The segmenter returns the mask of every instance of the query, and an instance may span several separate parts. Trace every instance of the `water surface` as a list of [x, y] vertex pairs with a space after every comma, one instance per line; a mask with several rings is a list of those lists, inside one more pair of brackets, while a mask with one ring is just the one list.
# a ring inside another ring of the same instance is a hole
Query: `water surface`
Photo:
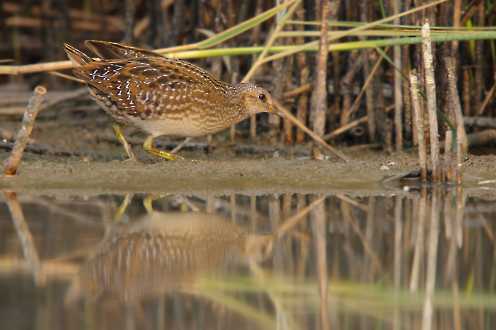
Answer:
[[5, 329], [369, 329], [490, 329], [496, 326], [494, 219], [496, 210], [493, 201], [466, 195], [460, 188], [434, 191], [413, 191], [405, 195], [388, 197], [288, 193], [264, 195], [231, 194], [214, 196], [202, 194], [153, 196], [144, 194], [126, 195], [45, 194], [2, 192], [0, 207], [0, 315]]

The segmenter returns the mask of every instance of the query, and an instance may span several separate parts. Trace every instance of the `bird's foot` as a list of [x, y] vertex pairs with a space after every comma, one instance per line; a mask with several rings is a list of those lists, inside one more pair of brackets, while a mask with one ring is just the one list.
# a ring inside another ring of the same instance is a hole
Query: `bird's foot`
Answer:
[[172, 154], [172, 153], [161, 150], [154, 148], [152, 149], [145, 150], [149, 153], [153, 155], [164, 159], [170, 161], [181, 160], [185, 159], [184, 158], [178, 155]]
[[158, 149], [153, 146], [153, 138], [154, 137], [150, 136], [145, 141], [143, 145], [144, 149], [144, 150], [153, 155], [170, 161], [179, 160], [183, 160], [184, 158], [178, 155]]

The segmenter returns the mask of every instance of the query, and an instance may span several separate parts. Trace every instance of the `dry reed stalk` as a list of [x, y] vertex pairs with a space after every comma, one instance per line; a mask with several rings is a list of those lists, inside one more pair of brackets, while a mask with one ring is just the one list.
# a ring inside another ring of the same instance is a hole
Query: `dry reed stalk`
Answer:
[[300, 86], [293, 89], [287, 91], [283, 94], [283, 98], [285, 99], [289, 99], [297, 97], [303, 94], [305, 94], [309, 92], [312, 88], [311, 84], [307, 83], [301, 85]]
[[383, 147], [387, 154], [391, 154], [393, 151], [393, 122], [390, 118], [386, 118], [383, 125], [381, 130], [383, 133]]
[[464, 115], [469, 116], [472, 114], [471, 100], [470, 85], [470, 75], [469, 68], [462, 68], [463, 72], [462, 91], [464, 105], [463, 108]]
[[[312, 89], [311, 85], [309, 82], [310, 70], [308, 66], [307, 59], [307, 53], [301, 52], [296, 55], [296, 59], [299, 70], [299, 77], [301, 86], [300, 88], [306, 92], [298, 98], [297, 105], [297, 119], [303, 123], [306, 123], [307, 119], [308, 109], [308, 95], [305, 93]], [[296, 136], [296, 143], [304, 143], [305, 133], [301, 129], [297, 129]], [[300, 20], [304, 20], [305, 18], [303, 9], [301, 9], [296, 12], [296, 17]], [[305, 39], [301, 36], [296, 39], [296, 43], [303, 43]], [[300, 31], [304, 31], [304, 26], [302, 25], [297, 27]], [[302, 88], [306, 87], [305, 89]]]
[[[367, 123], [368, 133], [370, 143], [375, 142], [377, 133], [376, 120], [374, 100], [374, 90], [373, 86], [368, 86], [366, 89], [366, 101]], [[363, 73], [365, 81], [370, 75], [370, 55], [373, 52], [365, 50], [363, 53]], [[368, 14], [369, 12], [369, 7], [373, 4], [367, 1], [362, 1], [360, 7], [361, 10], [360, 15], [361, 20], [365, 22], [367, 21], [371, 21]], [[365, 38], [360, 38], [363, 40]]]
[[[285, 99], [284, 96], [284, 91], [290, 84], [293, 78], [293, 71], [295, 61], [294, 57], [288, 57], [284, 63], [286, 68], [284, 71], [285, 74], [283, 80], [285, 82], [283, 85], [283, 91], [281, 99]], [[292, 145], [294, 140], [293, 133], [293, 126], [290, 120], [283, 118], [283, 130], [282, 139], [285, 144]], [[292, 27], [288, 26], [288, 30]]]
[[[484, 70], [482, 63], [484, 62], [483, 57], [484, 57], [483, 50], [483, 43], [479, 41], [475, 41], [475, 56], [474, 60], [475, 68], [474, 81], [475, 85], [472, 89], [471, 95], [475, 98], [474, 107], [474, 111], [477, 116], [477, 114], [475, 111], [479, 110], [482, 106], [482, 98], [485, 86]], [[478, 26], [484, 26], [485, 18], [484, 1], [479, 1], [477, 7], [477, 11], [475, 19], [475, 23]]]
[[[348, 70], [344, 75], [341, 80], [341, 84], [342, 102], [340, 121], [341, 126], [345, 124], [350, 120], [349, 116], [343, 116], [343, 114], [348, 113], [351, 106], [351, 99], [352, 91], [354, 84], [353, 85], [355, 75], [362, 65], [362, 61], [358, 60], [357, 59], [358, 52], [352, 52], [347, 60]], [[361, 59], [361, 57], [358, 58]]]
[[[315, 83], [311, 103], [312, 112], [311, 116], [312, 122], [312, 127], [315, 133], [319, 136], [323, 136], [325, 132], [325, 128], [327, 108], [327, 79], [328, 41], [328, 20], [330, 13], [330, 5], [328, 0], [320, 0], [320, 7], [316, 6], [316, 8], [320, 8], [321, 22], [319, 49], [317, 55], [315, 71]], [[320, 150], [313, 148], [313, 152], [314, 158], [321, 158]]]
[[[286, 76], [285, 72], [284, 72], [287, 68], [285, 59], [283, 59], [272, 62], [272, 72], [275, 72], [275, 78], [273, 83], [272, 94], [273, 98], [282, 100], [283, 94], [285, 88]], [[268, 119], [270, 134], [269, 134], [271, 142], [274, 143], [279, 142], [279, 136], [281, 124], [281, 118], [278, 116], [270, 114]]]
[[[261, 25], [259, 24], [252, 29], [251, 42], [254, 45], [258, 45], [260, 40], [260, 37]], [[257, 117], [255, 116], [251, 116], [250, 119], [250, 137], [252, 140], [256, 139], [257, 133]], [[256, 0], [255, 11], [255, 16], [259, 15], [262, 12], [263, 6], [262, 0]], [[253, 55], [252, 62], [256, 62], [256, 55]]]
[[66, 74], [55, 71], [51, 71], [53, 72], [49, 72], [47, 73], [53, 76], [56, 76], [64, 79], [74, 81], [83, 84], [85, 84], [84, 80], [76, 78], [76, 77]]
[[54, 62], [50, 62], [34, 64], [22, 65], [0, 65], [0, 75], [18, 75], [30, 73], [35, 73], [62, 70], [73, 68], [73, 64], [69, 61], [56, 61]]
[[[324, 135], [323, 139], [325, 140], [329, 140], [335, 138], [340, 135], [363, 123], [367, 123], [369, 121], [369, 117], [370, 116], [366, 115], [347, 124], [341, 127], [336, 129], [328, 134]], [[394, 105], [386, 108], [385, 110], [386, 114], [394, 109]]]
[[[251, 39], [251, 44], [256, 45], [258, 45], [260, 38], [262, 25], [261, 24], [257, 24], [252, 30]], [[257, 16], [261, 14], [263, 10], [263, 0], [256, 0], [255, 8], [255, 12], [254, 16]]]
[[475, 115], [478, 116], [482, 115], [487, 107], [488, 103], [493, 100], [493, 97], [496, 90], [496, 81], [492, 86], [490, 90], [487, 92], [485, 97], [482, 103], [478, 109], [475, 109]]
[[[462, 0], [454, 0], [453, 9], [453, 27], [458, 28], [456, 27], [460, 27], [462, 8]], [[459, 43], [458, 41], [453, 41], [452, 44], [452, 49], [451, 51], [453, 56], [458, 53], [458, 49]]]
[[319, 144], [325, 149], [329, 151], [336, 156], [345, 162], [349, 161], [348, 157], [341, 152], [330, 145], [326, 142], [318, 135], [303, 124], [288, 110], [283, 107], [277, 100], [274, 100], [274, 104], [278, 111], [286, 118], [293, 122], [293, 124], [302, 130], [306, 133], [315, 141]]
[[[410, 91], [410, 87], [408, 79], [403, 79], [403, 93], [402, 91], [403, 96], [404, 108], [404, 123], [405, 139], [407, 140], [411, 139], [413, 145], [416, 146], [418, 142], [416, 134], [417, 134], [413, 126], [413, 114], [411, 96]], [[403, 56], [402, 63], [403, 61], [404, 72], [408, 72], [410, 67], [408, 53], [408, 49], [403, 49]]]
[[[74, 9], [70, 9], [68, 12], [69, 17], [74, 20], [78, 19], [82, 20], [86, 20], [91, 22], [96, 25], [104, 24], [113, 26], [122, 30], [123, 28], [123, 23], [121, 18], [117, 16], [103, 15], [95, 15], [90, 12], [84, 10]], [[1, 9], [6, 13], [16, 15], [20, 13], [25, 9], [23, 5], [19, 3], [9, 2], [4, 2]], [[42, 14], [42, 10], [39, 5], [33, 5], [35, 6], [30, 6], [29, 10], [32, 15], [39, 16]], [[48, 13], [50, 15], [57, 15], [57, 13], [50, 9]]]
[[453, 133], [450, 128], [447, 128], [445, 132], [444, 149], [444, 164], [441, 176], [443, 177], [443, 181], [448, 182], [452, 182], [455, 177], [456, 160], [454, 156], [455, 156], [456, 150], [453, 150], [452, 146], [453, 142]]
[[46, 277], [42, 270], [39, 256], [30, 231], [24, 216], [22, 208], [17, 198], [16, 192], [4, 192], [5, 199], [11, 215], [22, 249], [24, 257], [26, 260], [32, 273], [34, 280], [37, 285], [43, 285], [46, 281]]
[[436, 87], [434, 69], [431, 38], [430, 33], [430, 27], [429, 23], [425, 23], [422, 28], [422, 36], [423, 40], [422, 45], [422, 49], [423, 61], [425, 69], [425, 80], [427, 103], [427, 108], [429, 121], [430, 135], [431, 162], [432, 164], [432, 178], [434, 182], [438, 182], [441, 179], [440, 174], [441, 169], [440, 165], [439, 156], [440, 151], [439, 144], [437, 110], [437, 106]]
[[416, 71], [412, 70], [410, 74], [411, 94], [411, 98], [413, 107], [414, 123], [416, 133], [417, 131], [418, 147], [419, 159], [421, 174], [421, 178], [422, 182], [427, 182], [427, 149], [424, 137], [423, 116], [424, 118], [423, 110], [420, 104], [419, 93], [418, 79]]
[[[42, 28], [44, 24], [44, 20], [39, 18], [29, 17], [12, 16], [5, 19], [4, 23], [6, 27], [13, 28], [26, 28], [37, 29]], [[72, 22], [71, 27], [73, 30], [77, 30], [81, 32], [101, 32], [101, 28], [100, 24], [104, 22], [103, 21], [98, 24], [93, 23], [95, 22], [87, 21], [76, 20]], [[114, 33], [119, 33], [123, 30], [109, 23], [107, 32]], [[61, 22], [57, 22], [55, 28], [62, 28]]]
[[[243, 78], [241, 82], [246, 82], [250, 80], [258, 69], [265, 61], [266, 56], [268, 53], [270, 48], [273, 44], [277, 38], [279, 33], [283, 28], [287, 20], [291, 18], [297, 7], [298, 7], [301, 1], [297, 0], [295, 3], [290, 6], [286, 13], [284, 17], [278, 21], [276, 26], [274, 30], [270, 35], [264, 46], [264, 50], [260, 53], [256, 61], [252, 65], [247, 73]], [[288, 3], [293, 0], [286, 0]]]
[[[396, 45], [393, 50], [394, 52], [393, 59], [395, 68], [394, 73], [394, 96], [395, 110], [394, 114], [395, 138], [395, 144], [397, 152], [403, 150], [403, 108], [402, 85], [402, 77], [401, 72], [403, 68], [402, 66], [401, 47]], [[399, 14], [401, 5], [399, 0], [392, 0], [394, 14]], [[393, 19], [393, 24], [400, 24], [400, 17]]]
[[[393, 121], [386, 115], [385, 108], [385, 92], [383, 87], [384, 71], [383, 67], [379, 65], [378, 71], [376, 74], [376, 78], [371, 82], [372, 88], [374, 92], [374, 98], [373, 103], [375, 115], [375, 121], [376, 131], [377, 137], [382, 145], [383, 149], [388, 153], [393, 152], [392, 137]], [[372, 60], [376, 60], [379, 54], [375, 53], [371, 53]]]
[[45, 87], [41, 86], [37, 86], [34, 91], [34, 93], [29, 102], [23, 117], [22, 125], [17, 134], [14, 147], [9, 157], [4, 163], [4, 175], [8, 176], [12, 176], [16, 174], [19, 165], [21, 161], [24, 150], [27, 144], [35, 122], [38, 113], [41, 107], [45, 95], [47, 91]]
[[[234, 26], [238, 23], [242, 21], [244, 18], [241, 11], [238, 16], [238, 14], [234, 5], [235, 1], [231, 0], [227, 2], [227, 14], [228, 22], [227, 22], [229, 26]], [[231, 69], [230, 76], [230, 80], [233, 84], [238, 83], [239, 79], [239, 57], [234, 57], [230, 59]], [[233, 124], [230, 128], [230, 139], [231, 143], [234, 143], [236, 138], [236, 129], [237, 125]], [[184, 0], [182, 0], [178, 3], [182, 3], [182, 7], [184, 7]], [[232, 39], [227, 43], [232, 45]], [[184, 15], [181, 15], [181, 20], [183, 20]], [[178, 1], [177, 0], [175, 2], [175, 7]]]
[[[172, 25], [173, 29], [172, 30], [174, 40], [173, 44], [180, 44], [181, 34], [183, 34], [185, 29], [185, 22], [187, 15], [186, 11], [187, 7], [184, 0], [175, 0], [173, 10]], [[234, 12], [233, 13], [231, 7], [231, 2], [227, 2], [227, 13], [228, 19], [230, 26], [235, 26], [236, 16]], [[161, 13], [160, 8], [157, 8], [156, 12]]]
[[[10, 92], [6, 93], [0, 92], [0, 115], [4, 116], [7, 115], [22, 115], [26, 112], [26, 107], [21, 105], [21, 103], [25, 105], [30, 100], [32, 96], [32, 92], [28, 93], [16, 93], [13, 97]], [[41, 107], [40, 111], [44, 110], [57, 104], [65, 101], [71, 99], [77, 98], [85, 95], [88, 93], [88, 89], [86, 87], [70, 91], [64, 91], [52, 92], [45, 96], [46, 101]]]
[[350, 118], [353, 113], [357, 110], [360, 105], [362, 97], [368, 88], [383, 61], [383, 56], [380, 56], [369, 73], [359, 93], [356, 97], [351, 106], [347, 110], [346, 107], [341, 116], [342, 120], [341, 121], [342, 125], [347, 123], [347, 118]]
[[[279, 33], [283, 28], [287, 20], [292, 16], [299, 5], [299, 1], [296, 1], [287, 11], [283, 16], [277, 16], [277, 22], [276, 26], [266, 41], [264, 49], [259, 55], [241, 81], [242, 83], [247, 81], [251, 79], [258, 69], [264, 62], [264, 60], [270, 48], [276, 40]], [[280, 118], [276, 116], [269, 116], [269, 122], [272, 127], [279, 127], [280, 122]], [[282, 69], [282, 60], [274, 63], [275, 66], [281, 65], [281, 70], [276, 70], [279, 74]], [[278, 81], [276, 87], [279, 88], [280, 81]], [[282, 88], [279, 94], [282, 96]], [[285, 0], [289, 2], [293, 0]], [[275, 94], [278, 95], [277, 91]]]
[[496, 128], [496, 118], [488, 117], [468, 117], [464, 116], [463, 119], [464, 124], [470, 126], [481, 127]]
[[125, 0], [124, 3], [125, 15], [124, 19], [125, 23], [124, 42], [132, 44], [134, 41], [134, 34], [135, 22], [136, 22], [135, 18], [136, 8], [135, 1], [133, 0]]
[[488, 143], [492, 142], [496, 140], [496, 129], [487, 129], [489, 130], [485, 130], [478, 132], [472, 133], [467, 135], [468, 145], [473, 146], [484, 145]]
[[[222, 76], [223, 68], [222, 58], [217, 58], [213, 57], [215, 58], [211, 58], [211, 72], [216, 79], [222, 80]], [[213, 24], [213, 30], [217, 33], [222, 30], [221, 18], [215, 18]], [[207, 135], [207, 141], [209, 145], [212, 145], [213, 136], [214, 135], [211, 134]], [[230, 127], [230, 137], [232, 137], [232, 129], [234, 125]], [[219, 12], [217, 12], [217, 15], [219, 15]]]
[[462, 176], [462, 168], [463, 159], [468, 151], [468, 142], [467, 135], [465, 130], [464, 121], [460, 100], [457, 88], [456, 63], [455, 59], [453, 57], [445, 58], [446, 69], [448, 74], [449, 101], [453, 116], [455, 120], [456, 128], [456, 156], [455, 175], [457, 184], [461, 184]]

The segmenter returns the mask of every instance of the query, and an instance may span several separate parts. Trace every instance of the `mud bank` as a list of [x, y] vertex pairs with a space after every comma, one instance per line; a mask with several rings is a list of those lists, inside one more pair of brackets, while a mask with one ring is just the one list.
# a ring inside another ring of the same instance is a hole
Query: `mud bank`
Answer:
[[[251, 159], [237, 158], [228, 160], [210, 159], [147, 163], [124, 161], [87, 161], [71, 158], [62, 158], [38, 159], [31, 157], [22, 163], [18, 177], [0, 177], [0, 189], [12, 189], [18, 191], [85, 191], [89, 193], [120, 192], [189, 193], [223, 194], [233, 192], [243, 192], [249, 194], [294, 192], [301, 193], [347, 193], [357, 195], [380, 195], [401, 194], [406, 190], [404, 186], [391, 178], [416, 169], [417, 161], [413, 155], [401, 154], [386, 156], [380, 153], [367, 152], [361, 155], [353, 154], [353, 161], [346, 163], [335, 161], [292, 160], [279, 158], [265, 159]], [[496, 176], [494, 169], [496, 162], [496, 156], [472, 156], [465, 164], [464, 186], [468, 190], [493, 195], [496, 190]]]

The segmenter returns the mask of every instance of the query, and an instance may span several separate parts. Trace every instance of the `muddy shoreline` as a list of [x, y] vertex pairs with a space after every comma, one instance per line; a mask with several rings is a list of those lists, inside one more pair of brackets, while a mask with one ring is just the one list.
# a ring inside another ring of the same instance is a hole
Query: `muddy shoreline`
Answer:
[[[0, 177], [0, 189], [7, 190], [38, 192], [59, 192], [83, 191], [90, 194], [135, 192], [152, 193], [180, 193], [225, 194], [235, 192], [254, 194], [294, 192], [299, 193], [344, 193], [356, 195], [387, 195], [408, 193], [402, 184], [390, 178], [415, 170], [417, 166], [417, 161], [413, 154], [395, 154], [388, 156], [378, 152], [362, 152], [361, 155], [353, 154], [353, 160], [348, 164], [333, 160], [316, 161], [312, 160], [295, 160], [278, 158], [254, 159], [250, 158], [185, 160], [172, 162], [158, 161], [153, 163], [124, 161], [87, 161], [74, 158], [54, 157], [37, 157], [33, 155], [23, 162], [17, 177]], [[496, 180], [496, 173], [494, 167], [496, 156], [471, 156], [465, 165], [464, 188], [468, 191], [476, 193], [493, 195], [496, 190], [496, 183], [479, 184], [484, 181]], [[5, 159], [7, 153], [2, 153], [0, 159]]]

